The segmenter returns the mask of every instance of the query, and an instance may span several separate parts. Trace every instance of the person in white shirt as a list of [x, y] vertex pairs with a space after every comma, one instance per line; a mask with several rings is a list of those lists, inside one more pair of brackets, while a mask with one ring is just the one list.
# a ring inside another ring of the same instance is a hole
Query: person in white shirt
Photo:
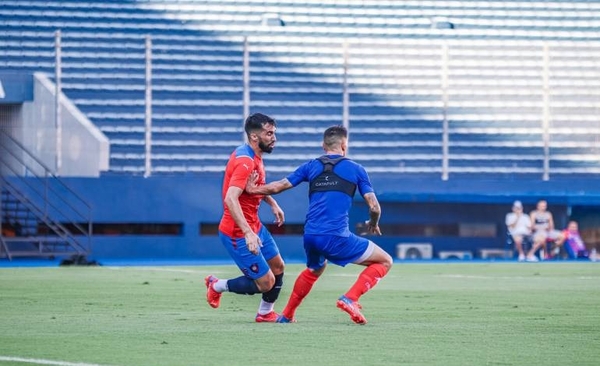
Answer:
[[530, 213], [530, 218], [532, 225], [532, 232], [534, 243], [536, 250], [540, 248], [544, 249], [544, 253], [548, 253], [547, 246], [547, 242], [562, 242], [563, 238], [563, 234], [559, 231], [555, 229], [553, 217], [552, 213], [547, 210], [548, 205], [546, 200], [541, 200], [536, 204], [536, 209]]
[[522, 261], [526, 260], [531, 261], [537, 260], [534, 254], [535, 252], [532, 248], [526, 257], [523, 247], [523, 242], [526, 237], [530, 237], [532, 227], [529, 215], [523, 213], [523, 207], [521, 202], [517, 200], [513, 204], [512, 211], [506, 215], [505, 221], [506, 225], [515, 245], [515, 247], [518, 252], [518, 260]]

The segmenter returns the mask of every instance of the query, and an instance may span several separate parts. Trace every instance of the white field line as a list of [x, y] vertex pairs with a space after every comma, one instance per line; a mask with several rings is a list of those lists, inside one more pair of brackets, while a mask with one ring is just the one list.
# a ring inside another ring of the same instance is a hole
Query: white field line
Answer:
[[6, 361], [7, 362], [18, 362], [34, 364], [43, 365], [69, 366], [105, 366], [107, 365], [102, 365], [86, 363], [77, 363], [61, 361], [57, 361], [42, 359], [25, 358], [17, 357], [4, 356], [0, 356], [0, 362]]
[[[157, 271], [178, 273], [195, 274], [208, 274], [207, 271], [194, 270], [186, 269], [166, 268], [156, 267], [105, 267], [104, 268], [115, 270], [130, 269], [144, 271]], [[359, 275], [356, 273], [343, 273], [329, 274], [325, 272], [324, 276], [329, 277], [356, 277]], [[297, 276], [300, 272], [285, 272], [286, 277], [293, 276]], [[210, 274], [229, 273], [224, 271], [211, 271]], [[404, 276], [394, 275], [390, 275], [385, 277], [397, 278], [401, 278]]]
[[[451, 274], [436, 275], [439, 277], [465, 279], [472, 279], [495, 280], [501, 279], [516, 280], [531, 279], [535, 278], [548, 279], [548, 276], [495, 276], [473, 275]], [[191, 274], [207, 274], [207, 272], [198, 270], [156, 267], [103, 267], [112, 270], [131, 269], [143, 271], [156, 271]], [[328, 274], [326, 270], [324, 274], [325, 277], [357, 277], [358, 273], [342, 273]], [[581, 276], [577, 279], [584, 280], [596, 280], [600, 279], [600, 276]], [[407, 277], [400, 275], [388, 275], [384, 278], [397, 278], [401, 279]], [[296, 276], [300, 273], [292, 272], [285, 272], [286, 277]], [[227, 273], [224, 271], [211, 271], [212, 274]]]
[[[450, 274], [444, 274], [442, 275], [437, 275], [440, 277], [452, 278], [467, 279], [484, 279], [488, 280], [507, 279], [511, 280], [514, 279], [522, 280], [524, 279], [528, 279], [530, 280], [535, 278], [546, 279], [553, 278], [546, 276], [492, 276], [472, 275]], [[577, 279], [584, 280], [596, 280], [600, 279], [600, 276], [581, 276]]]
[[[130, 269], [142, 271], [155, 271], [170, 272], [179, 273], [196, 274], [203, 273], [203, 272], [196, 270], [181, 269], [171, 268], [147, 267], [110, 267], [104, 266], [104, 268], [112, 270], [119, 270]], [[215, 271], [213, 272], [217, 273], [219, 272]]]

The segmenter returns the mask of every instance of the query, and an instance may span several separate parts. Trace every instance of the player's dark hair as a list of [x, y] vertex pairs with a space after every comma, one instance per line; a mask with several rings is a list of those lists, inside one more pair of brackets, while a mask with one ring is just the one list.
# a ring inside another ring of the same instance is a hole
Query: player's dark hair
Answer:
[[336, 125], [326, 129], [323, 135], [323, 143], [328, 147], [335, 147], [341, 143], [343, 138], [347, 138], [348, 132], [345, 127], [340, 125]]
[[271, 125], [276, 126], [276, 121], [272, 118], [268, 116], [261, 113], [255, 113], [248, 116], [245, 121], [244, 127], [245, 131], [248, 136], [253, 132], [262, 129], [266, 125]]

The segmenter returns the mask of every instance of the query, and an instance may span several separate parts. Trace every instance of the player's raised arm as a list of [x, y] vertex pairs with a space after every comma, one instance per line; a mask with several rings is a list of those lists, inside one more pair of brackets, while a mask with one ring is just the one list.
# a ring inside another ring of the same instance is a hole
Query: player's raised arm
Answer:
[[369, 234], [382, 235], [379, 226], [379, 221], [381, 214], [381, 208], [375, 193], [369, 192], [364, 195], [363, 197], [369, 208], [369, 219], [366, 224], [367, 224]]

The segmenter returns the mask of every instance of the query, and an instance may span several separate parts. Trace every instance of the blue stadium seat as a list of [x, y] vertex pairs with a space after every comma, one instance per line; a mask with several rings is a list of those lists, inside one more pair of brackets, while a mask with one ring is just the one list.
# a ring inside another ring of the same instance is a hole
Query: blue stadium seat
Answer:
[[[600, 132], [597, 120], [598, 78], [600, 10], [595, 2], [554, 1], [550, 7], [526, 0], [489, 3], [478, 1], [446, 2], [300, 2], [289, 0], [242, 1], [224, 4], [201, 0], [177, 2], [162, 0], [117, 3], [108, 0], [0, 2], [0, 56], [0, 70], [54, 72], [54, 31], [62, 30], [63, 91], [111, 139], [111, 171], [136, 173], [143, 172], [145, 35], [152, 36], [153, 100], [152, 119], [155, 147], [154, 170], [167, 173], [221, 170], [227, 150], [243, 141], [243, 57], [242, 36], [250, 36], [250, 110], [269, 111], [280, 123], [278, 153], [268, 158], [280, 169], [287, 169], [304, 158], [303, 145], [320, 152], [319, 141], [323, 128], [342, 121], [342, 42], [350, 40], [348, 74], [352, 155], [374, 171], [428, 174], [440, 173], [444, 116], [447, 120], [451, 175], [472, 174], [539, 176], [544, 137], [542, 40], [549, 46], [549, 126], [550, 168], [560, 174], [593, 174], [600, 166], [597, 158]], [[284, 26], [261, 26], [264, 13], [275, 8]], [[447, 47], [447, 90], [441, 88], [443, 47]], [[435, 29], [435, 18], [443, 14], [454, 29]], [[210, 154], [211, 148], [219, 152], [219, 159]]]

